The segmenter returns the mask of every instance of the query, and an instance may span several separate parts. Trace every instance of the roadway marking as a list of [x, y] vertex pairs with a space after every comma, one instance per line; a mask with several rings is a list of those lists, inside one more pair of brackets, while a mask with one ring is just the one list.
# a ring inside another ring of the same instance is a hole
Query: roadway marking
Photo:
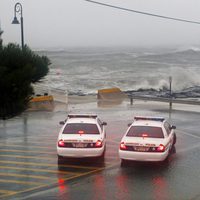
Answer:
[[[32, 191], [33, 193], [33, 191], [38, 189], [42, 190], [43, 189], [44, 191], [45, 187], [47, 188], [47, 189], [54, 186], [58, 186], [60, 184], [57, 182], [52, 182], [52, 183], [46, 186], [43, 185], [36, 187], [31, 188], [24, 190], [19, 191], [14, 194], [9, 194], [1, 196], [0, 197], [7, 197], [17, 195], [22, 193], [26, 193], [30, 191]], [[77, 178], [91, 174], [99, 172], [105, 169], [108, 169], [113, 167], [119, 164], [119, 162], [115, 163], [114, 164], [107, 167], [104, 167], [96, 169], [92, 171], [87, 172], [75, 175], [71, 177], [66, 178], [62, 178], [62, 180], [67, 181]]]
[[47, 151], [49, 152], [41, 151], [36, 151], [30, 150], [32, 151], [26, 150], [20, 150], [6, 149], [0, 149], [0, 152], [19, 152], [34, 153], [45, 154], [49, 154], [56, 155], [56, 152], [51, 152]]
[[[5, 194], [4, 193], [11, 195], [13, 195], [17, 193], [16, 191], [6, 190], [0, 190], [0, 194], [1, 193]], [[1, 198], [1, 194], [0, 196]]]
[[[57, 143], [57, 139], [58, 135], [57, 134], [55, 138], [49, 138], [49, 136], [43, 136], [41, 135], [37, 137], [29, 137], [31, 136], [26, 137], [27, 141], [25, 142], [29, 142], [38, 143], [44, 144], [44, 140], [46, 142], [54, 143], [54, 145], [56, 141]], [[24, 137], [23, 138], [24, 140]]]
[[4, 160], [0, 160], [0, 163], [13, 164], [22, 165], [26, 165], [30, 166], [28, 165], [35, 166], [47, 166], [56, 167], [59, 165], [55, 164], [50, 164], [42, 163], [28, 162], [24, 162], [14, 161]]
[[45, 166], [58, 167], [56, 166], [63, 167], [69, 167], [83, 169], [90, 169], [94, 170], [99, 168], [96, 167], [91, 167], [83, 166], [67, 165], [62, 165], [54, 164], [48, 163], [50, 164], [43, 163], [23, 162], [13, 161], [1, 160], [0, 163], [13, 164], [24, 165], [39, 166]]
[[17, 170], [22, 171], [20, 170], [28, 171], [43, 172], [53, 173], [60, 174], [72, 174], [70, 175], [77, 174], [82, 174], [80, 173], [79, 173], [75, 172], [77, 173], [63, 171], [57, 170], [40, 169], [28, 168], [18, 167], [4, 166], [0, 166], [0, 169], [8, 169]]
[[23, 158], [28, 159], [26, 158], [35, 159], [50, 160], [55, 160], [55, 157], [48, 157], [40, 156], [42, 157], [34, 156], [26, 156], [16, 155], [10, 154], [12, 155], [8, 154], [5, 154], [7, 155], [0, 155], [0, 157], [4, 157], [9, 158], [7, 157], [19, 158]]
[[[11, 180], [0, 179], [0, 182], [7, 183], [23, 184], [26, 185], [41, 185], [41, 183], [37, 182], [25, 181]], [[42, 184], [44, 186], [48, 186], [46, 184]]]
[[[198, 142], [198, 143], [191, 146], [180, 149], [177, 151], [175, 152], [180, 153], [186, 152], [197, 148], [200, 148], [200, 142]], [[195, 138], [200, 139], [200, 136], [189, 133], [182, 130], [178, 130], [178, 132], [177, 133], [181, 135], [181, 134], [189, 136]]]
[[180, 130], [178, 131], [182, 131], [178, 133], [180, 134], [184, 134], [185, 135], [192, 136], [192, 137], [200, 139], [200, 136], [189, 133], [188, 133], [184, 131]]
[[56, 180], [56, 178], [49, 177], [43, 176], [32, 175], [26, 174], [27, 175], [23, 174], [19, 174], [13, 173], [3, 172], [5, 173], [0, 173], [0, 176], [8, 176], [21, 177], [28, 178], [26, 177], [30, 178], [39, 179], [50, 180], [48, 179]]
[[[46, 143], [54, 145], [57, 143], [57, 138], [54, 140], [49, 140], [45, 138], [46, 139], [40, 138], [40, 141], [35, 141], [31, 140], [33, 139], [25, 141], [24, 142], [24, 138], [21, 139], [23, 140], [9, 139], [10, 144], [11, 143], [15, 143], [15, 144], [19, 143], [34, 144], [40, 144], [44, 145], [44, 142], [45, 141]], [[41, 141], [41, 140], [45, 140], [44, 141]]]
[[4, 195], [1, 195], [0, 197], [4, 198], [5, 197], [13, 196], [21, 193], [30, 191], [42, 188], [43, 187], [45, 186], [40, 186], [42, 185], [34, 187], [28, 189], [15, 192], [10, 191], [12, 192], [9, 193]]
[[[4, 171], [0, 172], [0, 176], [6, 176], [23, 178], [24, 177], [34, 178], [40, 180], [39, 182], [33, 182], [16, 180], [8, 180], [0, 179], [0, 182], [10, 183], [11, 184], [13, 183], [18, 184], [31, 185], [31, 188], [26, 189], [22, 187], [19, 191], [16, 192], [7, 190], [2, 191], [2, 195], [0, 195], [0, 198], [12, 196], [17, 198], [18, 194], [26, 193], [30, 191], [33, 193], [38, 190], [42, 191], [53, 187], [57, 187], [58, 185], [64, 183], [59, 183], [59, 178], [65, 181], [70, 181], [70, 180], [98, 172], [111, 167], [115, 166], [116, 164], [111, 164], [111, 162], [105, 162], [105, 167], [99, 166], [101, 167], [95, 167], [76, 165], [61, 164], [45, 163], [39, 161], [33, 162], [28, 162], [31, 160], [27, 160], [27, 162], [16, 161], [13, 159], [8, 159], [10, 160], [4, 159], [6, 160], [0, 160], [0, 164], [4, 164], [9, 166], [0, 166], [0, 169]], [[0, 155], [1, 158], [9, 158], [7, 157], [18, 159], [16, 158], [33, 159], [47, 160], [53, 161], [57, 161], [57, 157], [47, 157], [49, 155], [57, 155], [56, 152], [51, 151], [25, 150], [27, 149], [22, 150], [18, 149], [14, 150], [15, 149], [8, 149], [2, 148], [4, 149], [0, 149], [0, 153], [4, 155]], [[6, 144], [0, 143], [2, 146], [13, 147], [27, 147], [16, 143], [14, 144]], [[54, 170], [49, 169], [45, 169], [42, 167], [66, 167], [66, 172], [65, 169], [60, 170], [58, 169]], [[80, 169], [84, 170], [83, 172], [72, 172], [68, 171], [67, 167], [71, 169], [77, 171], [74, 169]], [[35, 175], [31, 175], [31, 172], [42, 172], [46, 174], [41, 176]], [[28, 146], [29, 148], [42, 149], [46, 149], [49, 147]], [[12, 173], [13, 170], [18, 171], [25, 171], [21, 173], [23, 174]], [[109, 140], [112, 144], [109, 144], [111, 147], [118, 142]], [[37, 156], [29, 156], [29, 153], [37, 153]], [[42, 183], [42, 180], [46, 180], [49, 182], [46, 184]], [[10, 152], [10, 155], [3, 154], [3, 152], [8, 153]], [[33, 168], [35, 166], [39, 167], [42, 169]], [[49, 174], [54, 173], [54, 178]], [[12, 166], [8, 165], [17, 165], [20, 167]], [[33, 166], [30, 168], [26, 168], [26, 166]], [[24, 155], [19, 155], [22, 153], [27, 153]], [[46, 154], [46, 158], [42, 156]], [[30, 175], [26, 175], [26, 173], [30, 173]], [[14, 156], [14, 153], [19, 154]], [[11, 174], [8, 172], [12, 170]], [[108, 157], [106, 155], [105, 159]], [[117, 165], [119, 163], [117, 160]], [[4, 174], [3, 172], [7, 170]], [[55, 177], [57, 174], [57, 178]], [[116, 156], [113, 157], [116, 158]], [[19, 166], [22, 165], [22, 167]], [[36, 187], [33, 186], [36, 185]]]
[[53, 148], [48, 146], [39, 146], [25, 145], [27, 146], [23, 145], [15, 144], [10, 144], [0, 143], [1, 146], [12, 147], [22, 147], [35, 148], [48, 149], [55, 150], [56, 148], [57, 147]]
[[[32, 156], [28, 156], [12, 155], [0, 155], [0, 157], [4, 157], [8, 158], [6, 157], [17, 158], [26, 158], [42, 160], [51, 160], [55, 161], [57, 159], [54, 157], [42, 157], [44, 156], [40, 157]], [[50, 163], [48, 164], [47, 162], [47, 165], [53, 165], [61, 167], [68, 167], [80, 169], [96, 169], [99, 167], [83, 166], [78, 165], [64, 164], [54, 164]], [[3, 161], [0, 161], [1, 162], [6, 162], [10, 163], [13, 162], [13, 161], [1, 160]], [[16, 161], [14, 161], [14, 162], [18, 162]], [[35, 163], [32, 164], [35, 165]], [[24, 162], [27, 163], [29, 162]], [[111, 159], [111, 156], [110, 157]]]

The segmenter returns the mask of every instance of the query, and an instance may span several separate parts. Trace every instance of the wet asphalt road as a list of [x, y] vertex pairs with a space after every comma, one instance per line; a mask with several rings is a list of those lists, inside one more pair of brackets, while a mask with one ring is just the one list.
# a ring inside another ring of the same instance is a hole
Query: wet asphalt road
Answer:
[[[130, 106], [128, 101], [118, 105], [104, 105], [98, 106], [96, 102], [82, 104], [70, 105], [66, 110], [61, 107], [57, 108], [54, 112], [27, 112], [20, 116], [6, 121], [0, 121], [0, 184], [0, 199], [26, 199], [30, 200], [43, 199], [61, 199], [84, 200], [88, 199], [103, 200], [111, 199], [158, 200], [162, 199], [171, 200], [200, 200], [200, 111], [199, 106], [173, 104], [173, 110], [169, 113], [168, 103], [150, 102], [138, 101], [134, 102], [133, 106]], [[161, 116], [170, 118], [172, 123], [177, 126], [177, 143], [174, 152], [166, 162], [162, 163], [144, 163], [130, 162], [125, 166], [121, 167], [118, 155], [118, 147], [121, 138], [127, 128], [127, 124], [131, 122], [134, 115], [140, 115]], [[74, 112], [97, 113], [102, 119], [108, 123], [107, 130], [107, 147], [104, 161], [93, 159], [67, 159], [57, 163], [56, 145], [57, 134], [60, 128], [59, 121], [65, 119], [66, 115], [66, 111]]]

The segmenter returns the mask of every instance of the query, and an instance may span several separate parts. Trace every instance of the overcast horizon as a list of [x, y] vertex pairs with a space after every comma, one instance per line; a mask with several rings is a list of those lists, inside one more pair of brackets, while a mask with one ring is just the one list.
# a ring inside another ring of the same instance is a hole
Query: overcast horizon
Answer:
[[[20, 0], [23, 8], [24, 28], [24, 37], [25, 43], [32, 48], [68, 47], [107, 46], [124, 46], [147, 47], [153, 47], [158, 46], [162, 47], [189, 46], [200, 46], [200, 25], [168, 20], [115, 9], [98, 5], [82, 0], [61, 0], [57, 1], [53, 0], [50, 1], [46, 0], [41, 1], [37, 0], [28, 0], [30, 1]], [[145, 0], [98, 0], [100, 2], [135, 10], [171, 17], [184, 19], [194, 21], [200, 21], [200, 1], [192, 0], [183, 2], [182, 0], [149, 0], [148, 2]], [[0, 16], [1, 28], [4, 32], [2, 36], [4, 44], [13, 43], [21, 44], [21, 32], [20, 25], [15, 25], [11, 24], [14, 16], [14, 5], [19, 1], [7, 0], [0, 0]], [[16, 14], [19, 21], [21, 15]]]

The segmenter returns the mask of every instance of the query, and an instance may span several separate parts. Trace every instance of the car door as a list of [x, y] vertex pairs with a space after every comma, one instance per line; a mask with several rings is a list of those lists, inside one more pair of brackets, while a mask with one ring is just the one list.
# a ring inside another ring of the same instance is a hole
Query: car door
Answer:
[[171, 130], [171, 126], [167, 121], [164, 123], [164, 127], [166, 131], [168, 138], [169, 143], [170, 141], [170, 150], [172, 148], [173, 144], [173, 136], [174, 138], [173, 132], [174, 132], [172, 128]]
[[103, 122], [99, 119], [98, 118], [97, 122], [101, 132], [104, 142], [105, 142], [106, 134], [105, 129], [105, 125], [104, 127]]

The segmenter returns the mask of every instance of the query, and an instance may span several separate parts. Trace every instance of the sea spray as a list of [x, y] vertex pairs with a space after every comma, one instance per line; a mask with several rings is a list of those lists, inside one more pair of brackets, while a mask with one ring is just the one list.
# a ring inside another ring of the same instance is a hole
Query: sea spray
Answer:
[[169, 96], [169, 76], [172, 76], [172, 91], [174, 95], [184, 97], [197, 97], [198, 95], [200, 82], [200, 51], [194, 49], [186, 49], [182, 51], [178, 51], [174, 49], [140, 49], [129, 47], [125, 48], [96, 48], [85, 48], [63, 49], [53, 51], [53, 49], [39, 52], [38, 53], [47, 55], [51, 60], [50, 73], [45, 79], [43, 83], [46, 86], [65, 91], [66, 89], [69, 94], [83, 95], [92, 94], [96, 94], [98, 89], [117, 87], [124, 91], [133, 91], [142, 95], [148, 95], [157, 96], [161, 95], [165, 96]]

